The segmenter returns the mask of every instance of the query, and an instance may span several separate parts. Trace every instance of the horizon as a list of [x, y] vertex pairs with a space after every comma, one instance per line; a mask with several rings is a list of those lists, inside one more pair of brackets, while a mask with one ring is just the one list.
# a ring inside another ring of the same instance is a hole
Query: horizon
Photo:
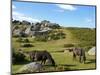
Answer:
[[18, 20], [20, 21], [24, 20], [28, 21], [32, 23], [36, 22], [40, 22], [44, 20], [47, 20], [51, 22], [52, 23], [56, 23], [60, 25], [60, 26], [67, 27], [73, 27], [88, 28], [96, 28], [96, 24], [95, 26], [96, 22], [95, 23], [96, 19], [96, 7], [94, 6], [77, 5], [64, 4], [60, 4], [44, 3], [39, 3], [29, 2], [12, 1], [12, 17], [14, 20]]

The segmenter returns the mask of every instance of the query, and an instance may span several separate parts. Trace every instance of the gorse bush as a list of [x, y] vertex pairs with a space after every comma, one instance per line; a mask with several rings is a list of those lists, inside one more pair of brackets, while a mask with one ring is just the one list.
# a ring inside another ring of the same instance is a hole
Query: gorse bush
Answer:
[[24, 39], [25, 44], [26, 43], [29, 43], [30, 42], [29, 39], [25, 38], [27, 39]]
[[59, 35], [58, 37], [57, 34], [53, 34], [49, 36], [52, 40], [56, 40], [60, 39]]
[[18, 38], [20, 36], [18, 35], [13, 35], [15, 34], [11, 35], [15, 38]]
[[21, 37], [20, 37], [15, 41], [25, 43], [29, 43], [30, 42], [29, 39], [25, 38], [25, 39]]
[[48, 41], [48, 37], [44, 36], [36, 36], [34, 39], [34, 40], [39, 41], [45, 42]]
[[24, 54], [18, 51], [13, 50], [12, 55], [13, 56], [12, 60], [13, 64], [14, 64], [26, 61], [25, 56]]
[[74, 44], [64, 44], [64, 47], [74, 47]]
[[49, 35], [49, 38], [50, 36], [51, 40], [55, 40], [64, 39], [65, 38], [65, 34], [62, 32], [60, 32], [56, 31], [57, 32], [53, 31], [55, 32], [51, 32]]
[[[55, 33], [51, 32], [52, 33], [48, 33], [48, 35], [44, 36], [36, 36], [35, 39], [37, 41], [41, 41], [45, 42], [49, 40], [48, 39], [51, 40], [55, 40], [64, 39], [65, 38], [65, 34], [63, 33], [57, 33], [59, 32]], [[49, 39], [49, 38], [50, 38], [51, 39]]]
[[25, 43], [27, 44], [22, 44], [21, 47], [33, 47], [35, 46], [29, 43]]

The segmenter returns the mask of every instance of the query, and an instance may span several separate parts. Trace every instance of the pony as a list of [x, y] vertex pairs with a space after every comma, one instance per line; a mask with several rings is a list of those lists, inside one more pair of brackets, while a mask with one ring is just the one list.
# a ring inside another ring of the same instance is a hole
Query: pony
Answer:
[[84, 62], [85, 64], [86, 59], [85, 50], [81, 48], [71, 48], [70, 47], [69, 52], [73, 52], [73, 60], [76, 60], [76, 56], [79, 56], [79, 61], [80, 63]]
[[41, 61], [41, 64], [45, 64], [46, 60], [50, 60], [48, 61], [54, 66], [55, 66], [55, 62], [50, 53], [46, 51], [33, 51], [29, 52], [30, 59], [34, 62], [35, 61]]

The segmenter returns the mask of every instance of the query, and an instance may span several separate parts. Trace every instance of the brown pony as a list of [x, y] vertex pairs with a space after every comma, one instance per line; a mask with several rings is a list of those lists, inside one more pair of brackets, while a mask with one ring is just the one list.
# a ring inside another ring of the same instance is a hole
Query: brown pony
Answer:
[[54, 66], [55, 66], [55, 62], [50, 53], [46, 51], [31, 51], [33, 52], [29, 52], [30, 58], [32, 61], [41, 61], [41, 65], [42, 64], [44, 63], [45, 65], [46, 60], [50, 60], [48, 61]]
[[80, 63], [84, 62], [85, 64], [86, 59], [85, 50], [84, 50], [81, 48], [73, 48], [69, 49], [69, 52], [73, 52], [73, 60], [76, 60], [76, 56], [79, 56], [79, 61]]

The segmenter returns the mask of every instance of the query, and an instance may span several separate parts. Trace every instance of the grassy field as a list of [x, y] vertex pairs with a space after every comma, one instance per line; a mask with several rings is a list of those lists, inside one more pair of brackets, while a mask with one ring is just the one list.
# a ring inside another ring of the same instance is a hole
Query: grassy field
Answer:
[[[45, 70], [44, 68], [43, 72], [52, 71], [64, 71], [77, 70], [91, 69], [95, 69], [96, 68], [95, 61], [95, 56], [88, 56], [87, 54], [87, 60], [85, 64], [81, 63], [78, 62], [78, 58], [77, 61], [73, 61], [72, 58], [72, 54], [70, 53], [56, 52], [58, 53], [51, 53], [51, 54], [53, 57], [56, 63], [57, 67], [55, 70], [55, 68], [51, 66], [47, 66], [47, 68], [45, 65]], [[17, 64], [12, 66], [12, 71], [13, 73], [20, 72], [18, 70], [24, 65], [27, 63], [22, 63], [24, 64]]]
[[[21, 48], [21, 44], [24, 44], [16, 41], [18, 38], [12, 38], [12, 47], [16, 49], [14, 50], [18, 50], [20, 48], [24, 50], [25, 51], [41, 50], [47, 50], [51, 54], [55, 61], [57, 66], [56, 69], [51, 66], [45, 66], [42, 72], [53, 71], [65, 71], [74, 70], [89, 69], [94, 69], [96, 68], [95, 64], [96, 66], [95, 60], [95, 56], [89, 56], [86, 51], [86, 55], [87, 59], [85, 64], [81, 63], [78, 62], [78, 58], [77, 61], [73, 61], [72, 58], [72, 53], [68, 52], [64, 52], [64, 48], [65, 49], [63, 45], [66, 44], [71, 44], [69, 43], [73, 44], [77, 44], [76, 45], [80, 43], [80, 42], [84, 42], [84, 39], [83, 41], [73, 35], [73, 33], [71, 29], [70, 30], [68, 29], [63, 29], [63, 31], [66, 35], [66, 38], [65, 39], [53, 40], [46, 42], [35, 41], [34, 39], [29, 37], [30, 38], [28, 38], [31, 44], [35, 46], [33, 47], [26, 48], [22, 47]], [[20, 68], [27, 63], [21, 63], [23, 64], [18, 64], [12, 65], [12, 72], [15, 73], [20, 69], [18, 68]], [[84, 33], [84, 37], [88, 35], [87, 34], [85, 35]], [[94, 33], [93, 36], [95, 36]], [[91, 38], [94, 39], [94, 37]]]

